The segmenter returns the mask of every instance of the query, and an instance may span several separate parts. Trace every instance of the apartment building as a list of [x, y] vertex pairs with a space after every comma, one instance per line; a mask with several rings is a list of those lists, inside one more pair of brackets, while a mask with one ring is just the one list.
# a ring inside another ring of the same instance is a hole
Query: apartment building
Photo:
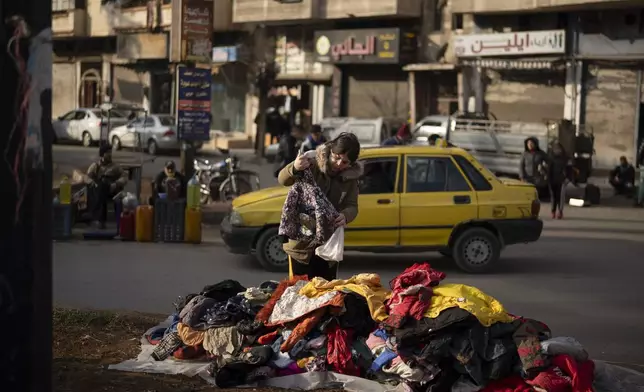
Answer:
[[232, 26], [232, 2], [228, 0], [125, 0], [104, 2], [100, 0], [52, 0], [53, 12], [52, 21], [54, 41], [53, 88], [53, 115], [58, 116], [77, 107], [92, 107], [107, 101], [134, 104], [155, 113], [172, 113], [174, 109], [174, 74], [176, 65], [188, 61], [211, 67], [213, 76], [212, 97], [213, 130], [245, 131], [248, 90], [247, 67], [238, 54], [241, 45], [248, 41], [242, 26]]
[[313, 123], [330, 116], [381, 117], [407, 120], [410, 111], [409, 74], [402, 69], [405, 65], [416, 62], [418, 53], [418, 35], [421, 30], [421, 7], [424, 0], [327, 0], [323, 1], [309, 0], [233, 0], [233, 22], [246, 24], [266, 26], [266, 59], [275, 60], [280, 67], [277, 86], [272, 92], [273, 102], [279, 102], [280, 97], [288, 91], [297, 95], [299, 104], [305, 108]]
[[641, 2], [614, 0], [450, 0], [454, 21], [452, 43], [456, 66], [460, 69], [461, 84], [459, 94], [461, 107], [484, 112], [500, 120], [532, 121], [569, 120], [581, 131], [593, 132], [595, 138], [595, 167], [606, 168], [614, 166], [622, 154], [633, 161], [638, 145], [644, 138], [642, 71], [644, 67], [644, 11]]

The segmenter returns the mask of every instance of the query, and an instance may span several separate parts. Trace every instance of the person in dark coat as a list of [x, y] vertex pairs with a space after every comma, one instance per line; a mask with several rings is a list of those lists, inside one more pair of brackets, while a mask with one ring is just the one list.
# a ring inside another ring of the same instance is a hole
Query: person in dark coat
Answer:
[[615, 190], [615, 194], [620, 195], [632, 196], [634, 190], [635, 174], [635, 170], [632, 164], [630, 164], [625, 156], [620, 156], [620, 164], [611, 171], [609, 177], [609, 181]]
[[289, 134], [286, 134], [281, 137], [279, 143], [278, 151], [275, 159], [274, 176], [277, 177], [280, 171], [285, 167], [296, 159], [305, 135], [305, 133], [302, 128], [298, 126], [294, 126]]
[[552, 218], [563, 219], [563, 211], [566, 199], [565, 191], [568, 180], [572, 178], [572, 167], [570, 159], [566, 153], [561, 143], [555, 142], [552, 147], [551, 151], [548, 158], [548, 174], [547, 178], [551, 201], [551, 208]]
[[524, 140], [525, 151], [520, 160], [519, 175], [521, 180], [532, 184], [541, 189], [545, 188], [547, 185], [547, 154], [542, 150], [540, 148], [538, 139], [534, 137], [530, 137]]
[[390, 146], [403, 145], [408, 144], [412, 137], [409, 124], [403, 124], [398, 130], [394, 136], [383, 141], [382, 144], [384, 146]]
[[154, 183], [153, 197], [150, 201], [150, 205], [154, 205], [154, 201], [158, 196], [160, 194], [168, 194], [168, 180], [176, 180], [180, 188], [179, 193], [179, 198], [185, 198], [187, 193], [187, 183], [185, 178], [182, 173], [178, 172], [176, 169], [176, 165], [174, 161], [170, 160], [165, 163], [164, 168], [155, 178]]

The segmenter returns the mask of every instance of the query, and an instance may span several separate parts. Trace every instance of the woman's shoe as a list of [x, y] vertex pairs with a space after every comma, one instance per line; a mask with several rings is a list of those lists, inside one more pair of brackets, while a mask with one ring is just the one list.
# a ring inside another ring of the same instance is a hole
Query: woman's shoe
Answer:
[[563, 219], [563, 212], [559, 211], [561, 212], [558, 212], [557, 217], [557, 219]]
[[550, 214], [552, 215], [552, 219], [556, 219], [556, 214], [557, 213], [553, 212]]

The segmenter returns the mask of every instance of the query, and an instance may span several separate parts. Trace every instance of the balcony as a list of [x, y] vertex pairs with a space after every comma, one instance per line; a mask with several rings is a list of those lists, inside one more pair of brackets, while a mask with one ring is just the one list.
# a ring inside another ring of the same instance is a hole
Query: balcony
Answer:
[[85, 10], [75, 9], [52, 13], [52, 30], [54, 37], [82, 37], [87, 35], [87, 14]]
[[333, 0], [301, 0], [297, 2], [281, 2], [277, 0], [233, 0], [233, 23], [256, 23], [265, 22], [298, 21], [313, 19], [337, 19], [379, 17], [417, 17], [420, 13], [421, 0], [371, 0], [367, 1]]
[[120, 9], [119, 12], [113, 21], [113, 26], [114, 30], [123, 31], [135, 31], [148, 30], [150, 26], [156, 27], [157, 25], [165, 29], [170, 27], [172, 20], [172, 4], [164, 4], [161, 8], [161, 14], [157, 15], [155, 9], [146, 7], [124, 8]]
[[452, 13], [494, 13], [520, 11], [524, 12], [539, 11], [571, 11], [585, 9], [594, 9], [609, 8], [621, 5], [634, 4], [633, 0], [451, 0]]

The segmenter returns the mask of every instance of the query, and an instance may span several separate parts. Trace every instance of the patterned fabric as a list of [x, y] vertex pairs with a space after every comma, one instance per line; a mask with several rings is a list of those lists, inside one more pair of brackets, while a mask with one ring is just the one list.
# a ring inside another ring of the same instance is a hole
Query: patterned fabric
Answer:
[[299, 342], [307, 343], [302, 339], [306, 336], [319, 324], [326, 312], [326, 308], [321, 308], [309, 314], [300, 321], [286, 340], [281, 346], [281, 352], [289, 352]]
[[429, 264], [425, 263], [421, 264], [415, 264], [405, 270], [397, 277], [390, 282], [392, 293], [391, 298], [385, 303], [389, 310], [389, 318], [383, 323], [392, 328], [400, 328], [404, 323], [408, 316], [412, 317], [417, 320], [422, 319], [431, 302], [432, 291], [430, 287], [438, 285], [446, 276], [443, 272], [433, 270]]
[[538, 321], [529, 319], [519, 319], [518, 321], [520, 324], [513, 335], [513, 339], [516, 345], [523, 369], [525, 379], [531, 379], [549, 366], [549, 362], [547, 353], [543, 352], [541, 345], [541, 341], [546, 340], [551, 338], [551, 333], [549, 328], [544, 324]]
[[339, 214], [315, 181], [310, 170], [304, 170], [290, 189], [287, 195], [282, 212], [279, 230], [279, 234], [289, 239], [307, 243], [313, 248], [324, 244], [332, 235], [335, 230], [334, 222]]
[[316, 310], [330, 305], [342, 307], [344, 302], [342, 294], [336, 291], [331, 291], [317, 297], [309, 298], [303, 295], [299, 294], [300, 290], [309, 282], [306, 281], [299, 281], [294, 285], [287, 288], [276, 304], [268, 321], [267, 326], [273, 326], [286, 323], [296, 320]]
[[336, 371], [341, 374], [356, 376], [360, 376], [360, 371], [353, 360], [352, 355], [351, 346], [353, 338], [353, 331], [342, 329], [338, 326], [334, 324], [327, 334], [328, 339], [327, 344], [327, 363]]
[[293, 286], [297, 282], [303, 280], [308, 281], [308, 277], [304, 276], [293, 276], [293, 278], [282, 280], [274, 291], [270, 299], [264, 306], [257, 314], [255, 319], [262, 322], [267, 323], [272, 313], [274, 308], [288, 287]]

